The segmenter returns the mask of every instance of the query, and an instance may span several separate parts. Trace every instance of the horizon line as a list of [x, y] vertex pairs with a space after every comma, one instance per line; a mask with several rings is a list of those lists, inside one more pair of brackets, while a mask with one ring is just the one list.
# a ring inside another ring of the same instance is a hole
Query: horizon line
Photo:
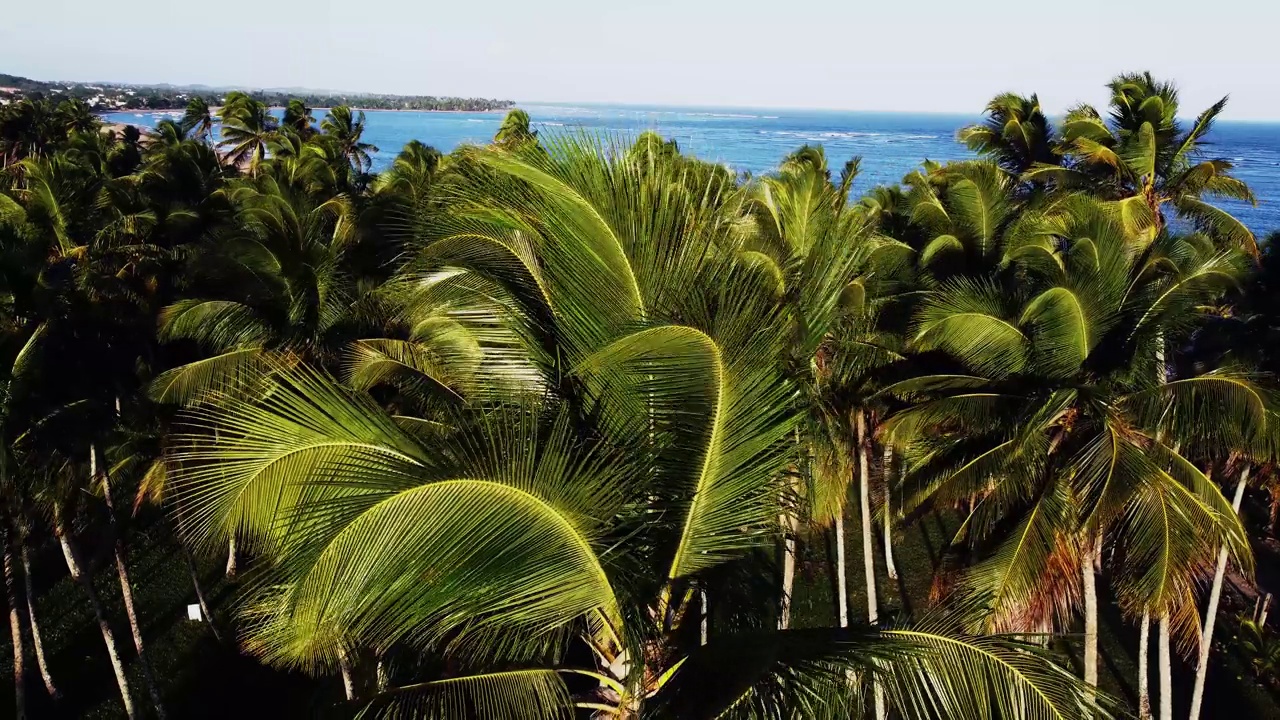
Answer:
[[[473, 95], [430, 94], [363, 90], [342, 90], [317, 88], [242, 84], [183, 83], [170, 81], [154, 82], [135, 82], [112, 80], [44, 80], [21, 75], [13, 75], [40, 83], [107, 84], [144, 88], [194, 89], [198, 87], [213, 90], [233, 90], [286, 93], [295, 92], [334, 95], [354, 95], [400, 97], [424, 97], [470, 99], [475, 98], [511, 103], [518, 108], [522, 104], [551, 106], [622, 107], [647, 108], [715, 109], [796, 112], [888, 114], [904, 114], [982, 118], [984, 111], [942, 109], [938, 110], [910, 110], [883, 108], [858, 108], [823, 106], [782, 106], [735, 104], [692, 104], [649, 101], [594, 100], [588, 101], [540, 100], [521, 100]], [[1280, 117], [1249, 116], [1236, 118], [1229, 117], [1221, 118], [1217, 122], [1280, 124]], [[1066, 112], [1046, 113], [1050, 119], [1060, 119]], [[1194, 115], [1177, 119], [1189, 122], [1195, 119]]]

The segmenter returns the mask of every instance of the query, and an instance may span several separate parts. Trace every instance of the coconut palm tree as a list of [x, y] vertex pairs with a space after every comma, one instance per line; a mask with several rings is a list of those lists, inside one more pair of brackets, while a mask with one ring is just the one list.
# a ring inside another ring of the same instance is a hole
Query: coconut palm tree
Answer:
[[[84, 571], [75, 539], [74, 523], [91, 482], [58, 451], [68, 448], [46, 440], [57, 436], [87, 450], [83, 432], [72, 432], [62, 423], [87, 405], [77, 396], [86, 385], [64, 381], [71, 376], [92, 385], [111, 364], [108, 357], [96, 357], [92, 372], [70, 367], [102, 350], [92, 345], [98, 334], [86, 331], [95, 324], [76, 310], [85, 308], [88, 261], [101, 259], [82, 243], [99, 216], [94, 199], [103, 182], [92, 168], [67, 155], [57, 155], [46, 160], [24, 159], [22, 181], [0, 227], [14, 242], [6, 244], [3, 267], [10, 320], [21, 340], [8, 379], [6, 430], [5, 454], [21, 455], [31, 482], [24, 501], [45, 508], [72, 577], [88, 594], [117, 680], [126, 712], [133, 718], [135, 710], [116, 641], [92, 581]], [[68, 373], [58, 384], [41, 380], [47, 373], [58, 377], [59, 369]]]
[[0, 153], [6, 167], [26, 158], [46, 158], [63, 149], [69, 140], [78, 135], [96, 135], [102, 124], [84, 102], [75, 98], [69, 98], [57, 103], [48, 99], [33, 99], [29, 98], [3, 107], [0, 111]]
[[1003, 169], [1017, 177], [1037, 166], [1057, 164], [1053, 126], [1043, 112], [1037, 95], [1027, 97], [1012, 93], [1003, 93], [992, 99], [986, 107], [986, 118], [984, 123], [965, 127], [956, 136], [972, 150], [993, 160]]
[[[163, 402], [187, 403], [198, 399], [204, 392], [262, 364], [265, 355], [274, 352], [303, 357], [321, 363], [335, 361], [344, 338], [338, 329], [355, 297], [354, 278], [346, 275], [342, 259], [353, 231], [350, 205], [344, 196], [323, 200], [282, 184], [269, 173], [233, 191], [233, 204], [236, 209], [235, 234], [217, 236], [197, 251], [190, 266], [187, 296], [166, 307], [160, 315], [159, 339], [164, 342], [190, 341], [208, 356], [165, 371], [153, 382], [153, 397]], [[343, 339], [332, 339], [335, 331]]]
[[310, 139], [316, 132], [314, 119], [311, 108], [306, 105], [303, 100], [295, 98], [289, 101], [284, 110], [280, 126], [290, 128], [304, 141]]
[[75, 541], [76, 523], [85, 508], [81, 496], [102, 497], [111, 523], [115, 567], [140, 668], [157, 716], [164, 715], [159, 689], [146, 652], [128, 569], [126, 536], [115, 511], [110, 478], [103, 473], [99, 451], [121, 393], [136, 388], [136, 367], [151, 339], [150, 309], [159, 252], [145, 241], [151, 218], [147, 208], [122, 205], [136, 200], [131, 181], [111, 176], [112, 158], [93, 143], [76, 143], [48, 160], [24, 160], [22, 184], [16, 194], [20, 204], [19, 228], [20, 244], [9, 249], [14, 262], [9, 280], [17, 298], [14, 304], [31, 333], [24, 351], [39, 368], [39, 377], [25, 388], [20, 423], [22, 442], [15, 442], [24, 461], [44, 469], [40, 493], [72, 576], [90, 595], [128, 712], [134, 711], [117, 648], [89, 575], [85, 574]]
[[[894, 240], [880, 251], [881, 261], [899, 273], [909, 269], [906, 277], [927, 287], [961, 276], [976, 277], [985, 275], [1005, 266], [1015, 245], [1009, 238], [1032, 232], [1054, 201], [1040, 198], [1023, 198], [1018, 194], [1018, 179], [990, 161], [969, 161], [941, 164], [926, 162], [921, 169], [908, 174], [903, 181], [905, 188], [882, 191], [863, 202], [864, 211], [870, 213], [879, 223], [881, 237]], [[1018, 252], [1034, 252], [1036, 248], [1017, 245]]]
[[[958, 537], [980, 558], [956, 580], [962, 588], [992, 598], [989, 629], [1032, 632], [1066, 623], [1080, 601], [1086, 608], [1086, 681], [1096, 682], [1095, 556], [1104, 541], [1115, 548], [1117, 585], [1135, 609], [1145, 609], [1166, 624], [1172, 614], [1185, 621], [1196, 609], [1187, 595], [1208, 559], [1224, 545], [1244, 568], [1251, 562], [1241, 526], [1218, 489], [1195, 465], [1191, 445], [1223, 455], [1266, 424], [1268, 404], [1253, 377], [1227, 369], [1190, 372], [1167, 384], [1154, 383], [1154, 346], [1189, 327], [1200, 304], [1211, 301], [1241, 272], [1243, 256], [1214, 251], [1206, 238], [1163, 235], [1145, 250], [1135, 247], [1107, 207], [1080, 197], [1046, 218], [1044, 230], [1014, 237], [1015, 243], [1044, 245], [1036, 254], [1009, 249], [1018, 270], [1006, 285], [989, 278], [952, 280], [938, 288], [919, 310], [912, 335], [917, 352], [940, 352], [956, 364], [889, 388], [913, 406], [888, 421], [895, 438], [913, 439], [906, 448], [912, 468], [904, 480], [908, 510], [925, 502], [970, 502], [969, 514]], [[1192, 416], [1206, 420], [1210, 429], [1189, 420]], [[1173, 512], [1185, 528], [1172, 527]]]
[[531, 129], [531, 121], [527, 112], [517, 108], [509, 111], [505, 116], [499, 129], [494, 135], [494, 144], [500, 147], [508, 149], [517, 149], [537, 142], [537, 131]]
[[362, 141], [365, 125], [365, 112], [359, 111], [354, 113], [350, 107], [341, 105], [331, 109], [320, 125], [322, 132], [336, 141], [340, 154], [346, 157], [353, 171], [357, 174], [365, 173], [371, 168], [372, 162], [370, 154], [378, 152], [378, 147]]
[[[741, 251], [743, 259], [776, 277], [793, 325], [790, 363], [805, 404], [812, 404], [815, 418], [822, 359], [818, 356], [841, 315], [849, 309], [838, 289], [855, 282], [858, 261], [868, 255], [868, 227], [862, 217], [848, 210], [848, 187], [853, 177], [842, 188], [833, 185], [823, 149], [806, 145], [786, 157], [776, 175], [763, 177], [753, 191], [748, 211], [755, 217], [755, 231], [744, 236]], [[837, 470], [854, 466], [827, 439], [840, 440], [815, 428], [798, 434], [800, 486], [796, 496], [810, 495], [808, 513], [821, 526], [834, 525], [837, 539], [836, 581], [838, 618], [842, 627], [848, 623], [844, 554], [844, 499], [848, 494], [850, 475]], [[795, 566], [795, 536], [799, 529], [797, 513], [787, 512], [783, 522], [790, 528], [784, 542], [783, 604], [779, 627], [788, 627]], [[652, 152], [660, 148], [669, 163], [679, 152], [672, 146], [657, 146], [651, 136], [640, 136], [634, 148], [651, 155], [640, 162], [653, 162]], [[868, 589], [869, 602], [874, 603], [874, 583]], [[834, 472], [813, 473], [815, 465]], [[874, 623], [875, 610], [869, 610]]]
[[212, 142], [212, 138], [214, 122], [210, 107], [205, 99], [199, 96], [195, 96], [189, 101], [179, 124], [186, 134], [197, 140], [207, 144]]
[[[299, 366], [275, 372], [262, 394], [225, 397], [193, 410], [171, 456], [174, 487], [188, 532], [215, 548], [237, 532], [268, 558], [271, 577], [247, 597], [250, 651], [278, 665], [341, 673], [352, 696], [369, 686], [370, 659], [403, 649], [443, 658], [373, 697], [374, 709], [439, 715], [554, 717], [580, 708], [602, 717], [748, 717], [798, 711], [811, 718], [860, 714], [864, 684], [872, 679], [905, 717], [977, 717], [1021, 711], [1028, 717], [1079, 717], [1099, 711], [1078, 684], [1018, 641], [957, 633], [957, 620], [930, 617], [916, 627], [776, 630], [759, 625], [778, 597], [759, 593], [762, 560], [778, 535], [781, 487], [797, 416], [785, 363], [792, 325], [778, 300], [776, 275], [743, 256], [717, 195], [737, 192], [732, 185], [687, 194], [677, 174], [628, 161], [627, 148], [556, 138], [538, 150], [470, 149], [452, 223], [439, 223], [414, 262], [415, 273], [454, 298], [457, 317], [467, 317], [466, 298], [476, 297], [486, 321], [507, 323], [522, 345], [492, 347], [498, 358], [523, 355], [532, 394], [509, 394], [506, 402], [459, 407], [443, 417], [392, 416], [372, 398]], [[565, 654], [575, 644], [590, 646], [595, 662], [584, 667]], [[586, 677], [594, 687], [571, 693], [564, 676]], [[698, 629], [704, 611], [710, 616], [705, 645]]]
[[269, 144], [277, 133], [277, 122], [264, 104], [240, 92], [231, 92], [219, 112], [221, 127], [218, 147], [230, 163], [238, 167], [245, 167], [251, 175], [256, 174], [261, 163], [266, 157]]
[[1120, 75], [1109, 83], [1111, 97], [1108, 117], [1086, 104], [1071, 109], [1062, 123], [1059, 153], [1065, 157], [1064, 163], [1034, 167], [1025, 178], [1053, 182], [1065, 189], [1085, 189], [1105, 199], [1120, 201], [1121, 216], [1128, 231], [1152, 239], [1167, 227], [1170, 215], [1188, 222], [1221, 242], [1256, 253], [1256, 241], [1251, 231], [1229, 213], [1210, 203], [1207, 198], [1227, 198], [1256, 202], [1248, 185], [1231, 175], [1232, 163], [1224, 158], [1206, 158], [1206, 138], [1226, 105], [1226, 97], [1200, 113], [1190, 127], [1184, 127], [1177, 118], [1180, 107], [1176, 86], [1155, 79], [1150, 73]]
[[0, 380], [0, 394], [5, 400], [0, 406], [0, 537], [3, 542], [3, 566], [13, 657], [15, 717], [26, 718], [25, 669], [26, 628], [31, 627], [41, 673], [53, 694], [52, 683], [44, 658], [36, 619], [29, 592], [24, 593], [19, 586], [30, 587], [29, 570], [21, 564], [25, 554], [25, 527], [24, 508], [30, 501], [29, 479], [23, 475], [13, 452], [14, 423], [9, 420], [14, 392], [25, 379], [29, 354], [23, 352], [29, 342], [30, 328], [14, 315], [11, 302], [5, 312], [3, 327], [5, 332], [0, 344], [9, 356], [5, 363], [6, 371]]

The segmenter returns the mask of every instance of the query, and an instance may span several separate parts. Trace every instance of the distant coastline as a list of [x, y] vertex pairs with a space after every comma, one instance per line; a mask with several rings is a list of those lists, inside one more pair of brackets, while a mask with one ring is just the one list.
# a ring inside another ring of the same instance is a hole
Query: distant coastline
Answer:
[[[386, 108], [364, 107], [349, 105], [353, 111], [370, 112], [462, 114], [502, 114], [512, 108], [496, 108], [472, 110], [396, 108]], [[147, 115], [170, 115], [176, 117], [182, 117], [183, 109], [173, 108], [158, 109], [144, 108], [131, 109], [113, 108], [111, 109], [93, 109], [94, 114], [100, 116], [130, 114]], [[325, 106], [309, 108], [314, 111], [326, 111], [332, 108]], [[271, 105], [269, 110], [284, 110], [285, 106]], [[213, 106], [209, 108], [211, 114], [216, 114], [221, 107]]]
[[221, 105], [228, 93], [241, 92], [272, 107], [281, 106], [296, 98], [313, 108], [329, 108], [342, 105], [369, 111], [456, 112], [486, 112], [503, 111], [516, 106], [514, 101], [493, 98], [366, 93], [349, 93], [304, 89], [252, 89], [227, 87], [148, 85], [54, 81], [43, 81], [0, 73], [0, 104], [28, 98], [45, 98], [55, 101], [73, 99], [85, 103], [94, 113], [182, 111], [192, 100], [199, 98], [210, 106]]

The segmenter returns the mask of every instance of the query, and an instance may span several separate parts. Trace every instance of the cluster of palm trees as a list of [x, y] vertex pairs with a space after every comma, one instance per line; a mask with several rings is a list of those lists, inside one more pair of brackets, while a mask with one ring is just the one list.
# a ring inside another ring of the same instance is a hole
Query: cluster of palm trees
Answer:
[[[385, 174], [371, 175], [362, 114], [338, 106], [318, 123], [300, 100], [277, 118], [252, 97], [233, 93], [215, 115], [201, 100], [145, 138], [82, 127], [60, 108], [26, 106], [42, 130], [0, 116], [0, 271], [3, 277], [0, 486], [19, 714], [28, 641], [52, 694], [23, 563], [33, 542], [57, 538], [71, 574], [95, 596], [78, 547], [84, 537], [109, 539], [154, 714], [164, 710], [133, 610], [128, 572], [128, 506], [156, 503], [190, 554], [224, 556], [241, 581], [233, 617], [239, 647], [270, 665], [340, 678], [351, 706], [378, 717], [459, 718], [1106, 718], [1116, 707], [1097, 687], [1099, 584], [1106, 584], [1140, 630], [1142, 702], [1151, 625], [1158, 635], [1160, 720], [1173, 718], [1170, 669], [1175, 648], [1198, 661], [1195, 720], [1226, 567], [1248, 575], [1253, 562], [1238, 510], [1249, 472], [1274, 460], [1276, 406], [1258, 353], [1236, 341], [1268, 316], [1246, 292], [1258, 249], [1250, 232], [1209, 200], [1252, 197], [1225, 162], [1201, 157], [1219, 103], [1184, 128], [1173, 88], [1140, 74], [1113, 80], [1111, 116], [1081, 106], [1055, 128], [1032, 97], [996, 97], [983, 124], [960, 132], [981, 159], [923, 168], [855, 199], [856, 159], [834, 174], [820, 147], [801, 147], [768, 176], [752, 179], [692, 158], [651, 132], [628, 141], [571, 134], [539, 138], [522, 111], [511, 112], [492, 145], [442, 154], [413, 141]], [[956, 509], [964, 516], [929, 611], [894, 620], [879, 616], [873, 555], [879, 537], [892, 576], [894, 530], [927, 511]], [[792, 622], [798, 539], [828, 527], [835, 531], [835, 614], [820, 628]], [[848, 606], [845, 521], [860, 520], [868, 612], [855, 621]], [[1084, 626], [1084, 676], [1077, 679], [1047, 647], [1047, 638]], [[140, 715], [102, 605], [93, 600], [128, 715]]]

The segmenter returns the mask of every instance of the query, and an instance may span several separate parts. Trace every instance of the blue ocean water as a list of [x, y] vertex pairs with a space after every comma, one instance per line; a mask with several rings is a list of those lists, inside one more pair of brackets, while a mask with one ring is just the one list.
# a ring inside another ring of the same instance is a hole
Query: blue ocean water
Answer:
[[[976, 116], [960, 115], [602, 105], [522, 104], [541, 134], [580, 130], [630, 136], [649, 129], [678, 142], [682, 150], [754, 175], [772, 170], [787, 153], [806, 143], [822, 143], [833, 169], [854, 155], [862, 157], [862, 172], [856, 190], [865, 191], [878, 184], [895, 183], [926, 159], [944, 161], [973, 157], [954, 137], [957, 130], [980, 119]], [[1250, 184], [1258, 198], [1258, 207], [1232, 202], [1222, 202], [1260, 237], [1280, 229], [1280, 123], [1220, 122], [1211, 134], [1208, 155], [1233, 161], [1236, 175]], [[373, 156], [375, 171], [387, 168], [405, 143], [414, 138], [447, 152], [464, 143], [488, 143], [500, 125], [503, 113], [445, 113], [368, 111], [365, 140], [380, 148]], [[167, 114], [126, 112], [107, 115], [107, 121], [153, 126]]]

